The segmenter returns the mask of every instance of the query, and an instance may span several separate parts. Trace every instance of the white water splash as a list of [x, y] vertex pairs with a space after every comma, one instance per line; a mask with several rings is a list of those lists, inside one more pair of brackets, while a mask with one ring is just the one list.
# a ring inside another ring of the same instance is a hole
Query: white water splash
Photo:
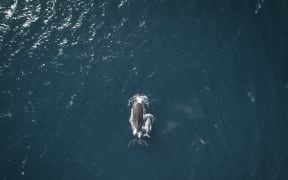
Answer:
[[62, 26], [57, 27], [58, 30], [62, 30], [70, 26], [71, 25], [72, 15], [71, 13], [70, 15], [63, 20], [62, 25]]
[[71, 107], [72, 105], [73, 107], [75, 97], [77, 97], [77, 95], [75, 94], [70, 97], [70, 101], [68, 103], [65, 108], [67, 109]]
[[[26, 27], [30, 27], [30, 25], [34, 22], [36, 22], [39, 18], [39, 16], [38, 16], [41, 10], [41, 4], [38, 4], [36, 7], [32, 5], [27, 5], [24, 9], [25, 13], [24, 11], [23, 17], [27, 19], [26, 20], [22, 26], [25, 28]], [[21, 15], [20, 17], [22, 17]]]
[[264, 3], [264, 0], [257, 0], [256, 8], [254, 12], [254, 14], [258, 14], [258, 13], [262, 7]]
[[250, 90], [247, 94], [251, 102], [254, 103], [256, 100], [255, 94], [251, 91]]
[[46, 16], [47, 14], [46, 18], [47, 17], [44, 21], [45, 24], [49, 24], [48, 23], [56, 13], [55, 6], [56, 0], [51, 0], [53, 1], [48, 1], [47, 3], [47, 7], [45, 11], [46, 11]]
[[12, 17], [17, 7], [18, 1], [19, 0], [17, 0], [14, 2], [15, 3], [11, 5], [10, 7], [11, 8], [7, 10], [3, 13], [7, 14], [4, 16], [8, 19]]
[[72, 29], [76, 30], [81, 27], [81, 26], [83, 22], [83, 20], [85, 16], [88, 12], [89, 11], [85, 11], [81, 13], [81, 14], [77, 20], [77, 22], [75, 24], [72, 28]]
[[127, 0], [122, 0], [118, 6], [118, 10], [120, 8], [127, 3]]
[[33, 46], [32, 44], [32, 49], [35, 49], [43, 43], [43, 42], [48, 41], [48, 37], [50, 36], [51, 31], [46, 31], [40, 35], [39, 36], [36, 42], [34, 42]]

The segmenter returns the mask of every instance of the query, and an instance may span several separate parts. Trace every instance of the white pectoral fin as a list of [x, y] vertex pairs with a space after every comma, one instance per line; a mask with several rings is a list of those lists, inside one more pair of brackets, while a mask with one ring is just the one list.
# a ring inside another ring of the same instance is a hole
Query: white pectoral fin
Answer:
[[133, 134], [134, 136], [137, 135], [137, 129], [133, 128]]

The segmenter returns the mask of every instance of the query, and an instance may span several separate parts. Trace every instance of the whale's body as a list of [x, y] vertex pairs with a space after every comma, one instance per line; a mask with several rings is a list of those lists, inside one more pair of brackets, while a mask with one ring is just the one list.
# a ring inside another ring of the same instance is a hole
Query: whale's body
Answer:
[[144, 109], [143, 104], [141, 104], [137, 102], [133, 103], [131, 110], [130, 122], [133, 130], [133, 135], [136, 135], [139, 131], [140, 133], [141, 129], [143, 122], [143, 111], [144, 113], [143, 107]]
[[144, 134], [143, 135], [144, 137], [148, 137], [149, 139], [150, 135], [149, 135], [152, 130], [152, 126], [155, 118], [154, 117], [152, 114], [146, 113], [148, 114], [144, 114], [143, 119], [143, 121], [142, 130]]

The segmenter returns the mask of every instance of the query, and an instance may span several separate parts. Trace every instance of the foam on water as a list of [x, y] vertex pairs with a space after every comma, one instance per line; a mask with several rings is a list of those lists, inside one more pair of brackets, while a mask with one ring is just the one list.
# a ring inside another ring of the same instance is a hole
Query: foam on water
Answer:
[[4, 16], [8, 19], [12, 17], [17, 7], [18, 1], [19, 0], [15, 0], [14, 3], [15, 4], [13, 4], [9, 7], [11, 8], [5, 11], [6, 16]]

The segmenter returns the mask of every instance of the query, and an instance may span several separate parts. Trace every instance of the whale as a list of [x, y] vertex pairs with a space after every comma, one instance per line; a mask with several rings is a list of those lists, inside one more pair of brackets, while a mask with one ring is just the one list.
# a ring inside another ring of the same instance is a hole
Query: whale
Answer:
[[141, 132], [143, 122], [144, 122], [143, 118], [144, 106], [143, 104], [137, 102], [133, 103], [131, 110], [130, 121], [130, 122], [133, 133], [133, 135], [138, 137], [139, 139], [142, 135], [142, 130]]
[[144, 133], [143, 136], [143, 137], [147, 137], [150, 138], [150, 134], [152, 130], [152, 126], [154, 122], [155, 117], [152, 114], [148, 113], [146, 114], [144, 114], [143, 119], [142, 132]]
[[146, 109], [149, 107], [149, 98], [145, 95], [135, 94], [137, 95], [135, 95], [129, 99], [128, 103], [131, 107], [130, 117], [129, 121], [131, 126], [132, 132], [132, 134], [138, 138], [145, 137], [150, 137], [150, 135], [149, 135], [152, 129], [152, 125], [154, 120], [154, 116], [151, 114], [149, 112], [148, 114]]

